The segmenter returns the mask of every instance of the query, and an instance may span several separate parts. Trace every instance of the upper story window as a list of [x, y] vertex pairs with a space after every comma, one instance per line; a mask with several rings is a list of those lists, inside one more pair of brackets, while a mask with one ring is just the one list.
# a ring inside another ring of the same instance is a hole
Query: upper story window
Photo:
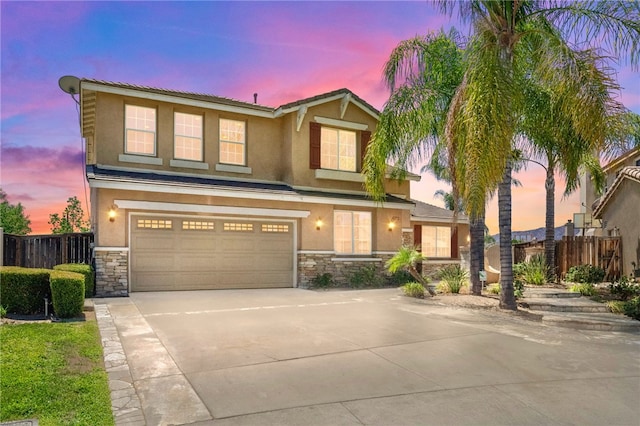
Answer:
[[356, 132], [354, 131], [325, 127], [321, 127], [321, 168], [327, 169], [356, 172]]
[[371, 212], [347, 211], [334, 211], [334, 249], [337, 254], [370, 254], [372, 245], [372, 231]]
[[147, 155], [152, 156], [156, 155], [156, 110], [152, 108], [143, 107], [131, 105], [125, 105], [125, 154]]
[[203, 153], [202, 134], [203, 136], [202, 116], [176, 112], [174, 115], [174, 158], [177, 159], [195, 161], [203, 161]]
[[220, 163], [238, 165], [246, 165], [246, 122], [227, 119], [220, 119], [220, 132], [219, 130], [220, 142], [219, 144], [220, 148]]

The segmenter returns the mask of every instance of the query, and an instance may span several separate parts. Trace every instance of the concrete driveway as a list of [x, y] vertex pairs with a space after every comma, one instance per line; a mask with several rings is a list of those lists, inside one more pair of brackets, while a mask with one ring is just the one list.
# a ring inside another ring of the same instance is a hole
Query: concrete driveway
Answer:
[[128, 298], [94, 300], [105, 349], [105, 362], [109, 374], [117, 424], [279, 425], [520, 425], [561, 424], [588, 425], [640, 425], [640, 336], [636, 334], [571, 330], [547, 326], [501, 313], [450, 308], [429, 300], [423, 301], [401, 297], [397, 289], [318, 292], [296, 289], [135, 293]]

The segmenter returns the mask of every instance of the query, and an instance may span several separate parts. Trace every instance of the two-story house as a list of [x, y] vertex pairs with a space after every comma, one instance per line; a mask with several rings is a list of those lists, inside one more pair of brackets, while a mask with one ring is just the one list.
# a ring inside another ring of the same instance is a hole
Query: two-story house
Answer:
[[[135, 291], [286, 287], [307, 286], [316, 275], [328, 272], [343, 283], [354, 271], [373, 264], [381, 273], [386, 262], [405, 240], [412, 240], [410, 181], [420, 179], [411, 173], [406, 181], [386, 181], [387, 196], [382, 203], [372, 201], [363, 189], [362, 160], [380, 112], [346, 88], [275, 107], [214, 96], [81, 78], [77, 92], [80, 97], [81, 129], [86, 145], [87, 176], [90, 189], [92, 226], [95, 234], [96, 287], [98, 295], [124, 295]], [[459, 237], [464, 245], [465, 232]], [[457, 239], [449, 246], [459, 246]]]

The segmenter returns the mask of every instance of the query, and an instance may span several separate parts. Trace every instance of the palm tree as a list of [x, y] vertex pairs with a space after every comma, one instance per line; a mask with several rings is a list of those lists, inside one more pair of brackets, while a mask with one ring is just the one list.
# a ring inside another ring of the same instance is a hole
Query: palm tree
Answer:
[[400, 270], [405, 270], [409, 272], [416, 281], [420, 283], [429, 293], [432, 296], [436, 295], [435, 291], [429, 287], [428, 283], [422, 275], [416, 270], [416, 264], [426, 259], [415, 247], [402, 246], [394, 256], [386, 262], [385, 266], [392, 274]]
[[444, 203], [446, 209], [453, 211], [463, 211], [464, 209], [463, 204], [461, 199], [458, 199], [457, 204], [452, 193], [441, 189], [439, 189], [434, 193], [434, 197], [441, 199]]
[[[393, 50], [384, 69], [384, 80], [392, 93], [381, 114], [378, 126], [372, 137], [366, 156], [363, 169], [366, 181], [365, 186], [374, 198], [380, 199], [384, 194], [384, 177], [387, 170], [387, 161], [393, 161], [396, 167], [392, 169], [392, 177], [403, 178], [406, 171], [429, 157], [427, 165], [421, 171], [429, 170], [439, 179], [449, 182], [454, 178], [453, 169], [455, 146], [447, 144], [444, 136], [449, 108], [457, 88], [461, 84], [464, 68], [460, 37], [454, 29], [447, 33], [430, 34], [403, 41]], [[477, 216], [470, 221], [470, 258], [472, 289], [473, 294], [480, 295], [482, 287], [478, 272], [484, 268], [484, 217]], [[454, 188], [450, 195], [452, 200], [459, 198]], [[453, 205], [455, 219], [459, 210]]]
[[448, 143], [457, 147], [456, 175], [462, 179], [454, 179], [471, 215], [475, 215], [483, 209], [487, 193], [498, 186], [501, 272], [500, 306], [504, 309], [517, 309], [514, 296], [511, 245], [511, 191], [512, 147], [527, 100], [523, 88], [523, 83], [531, 79], [547, 90], [569, 121], [574, 132], [590, 146], [602, 149], [606, 141], [607, 111], [623, 109], [612, 94], [616, 87], [610, 71], [603, 66], [605, 60], [592, 45], [595, 39], [613, 55], [629, 52], [632, 64], [637, 65], [640, 54], [640, 8], [637, 1], [599, 1], [581, 2], [518, 0], [474, 0], [462, 2], [451, 2], [440, 0], [439, 4], [442, 10], [449, 13], [456, 9], [463, 20], [471, 23], [473, 34], [465, 50], [467, 65], [463, 81], [457, 91], [448, 116], [447, 131]]

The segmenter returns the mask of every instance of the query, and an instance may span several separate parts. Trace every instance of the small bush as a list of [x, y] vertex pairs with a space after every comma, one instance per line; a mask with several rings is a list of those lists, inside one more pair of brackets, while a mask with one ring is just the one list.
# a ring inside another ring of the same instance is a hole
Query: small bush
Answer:
[[315, 288], [328, 288], [333, 286], [334, 284], [333, 278], [332, 274], [328, 273], [322, 273], [324, 274], [319, 274], [311, 280], [311, 286]]
[[601, 282], [604, 279], [605, 273], [604, 269], [596, 266], [590, 265], [578, 265], [570, 268], [566, 275], [565, 280], [570, 282], [579, 283], [591, 283], [593, 284]]
[[488, 288], [488, 292], [491, 294], [499, 295], [500, 293], [501, 288], [499, 283], [494, 283], [496, 284], [491, 284]]
[[415, 278], [406, 270], [398, 270], [393, 273], [387, 278], [388, 284], [393, 287], [399, 287], [410, 282], [414, 282]]
[[534, 255], [529, 261], [520, 263], [513, 266], [513, 270], [514, 278], [522, 281], [525, 283], [533, 285], [542, 285], [546, 284], [548, 275], [548, 270], [545, 259], [543, 255]]
[[383, 279], [372, 265], [367, 267], [364, 267], [356, 271], [349, 275], [348, 279], [348, 283], [349, 287], [354, 288], [378, 288], [382, 287], [383, 283]]
[[84, 297], [85, 293], [84, 282], [84, 276], [79, 273], [64, 271], [52, 271], [50, 280], [51, 284], [52, 300], [55, 313], [59, 318], [70, 318], [79, 316], [82, 312], [84, 304]]
[[636, 320], [640, 320], [640, 296], [637, 296], [632, 299], [625, 302], [624, 309], [624, 314]]
[[424, 298], [425, 294], [425, 289], [423, 285], [417, 282], [410, 282], [400, 287], [404, 294], [409, 297], [420, 298]]
[[455, 264], [456, 265], [448, 265], [440, 269], [439, 274], [441, 281], [439, 287], [443, 292], [459, 293], [461, 289], [468, 284], [468, 272], [459, 265]]
[[44, 313], [44, 298], [51, 300], [51, 296], [49, 282], [49, 278], [52, 271], [47, 269], [24, 268], [18, 267], [0, 267], [0, 305], [5, 307], [7, 313], [26, 315]]
[[7, 309], [3, 306], [0, 305], [0, 318], [2, 318], [6, 317], [7, 311]]
[[624, 301], [625, 301], [636, 296], [640, 296], [640, 284], [633, 282], [631, 278], [623, 275], [619, 280], [609, 285], [609, 287], [611, 294]]
[[95, 283], [93, 270], [91, 266], [86, 264], [61, 264], [56, 266], [52, 269], [56, 270], [74, 272], [82, 274], [84, 276], [85, 290], [85, 298], [90, 298], [93, 296]]
[[575, 284], [570, 287], [569, 290], [571, 292], [579, 293], [584, 296], [592, 296], [596, 294], [596, 290], [593, 284], [589, 283], [583, 283], [579, 284]]
[[610, 301], [606, 302], [606, 305], [611, 312], [617, 314], [624, 314], [624, 308], [627, 302], [623, 301], [615, 300], [617, 301]]

